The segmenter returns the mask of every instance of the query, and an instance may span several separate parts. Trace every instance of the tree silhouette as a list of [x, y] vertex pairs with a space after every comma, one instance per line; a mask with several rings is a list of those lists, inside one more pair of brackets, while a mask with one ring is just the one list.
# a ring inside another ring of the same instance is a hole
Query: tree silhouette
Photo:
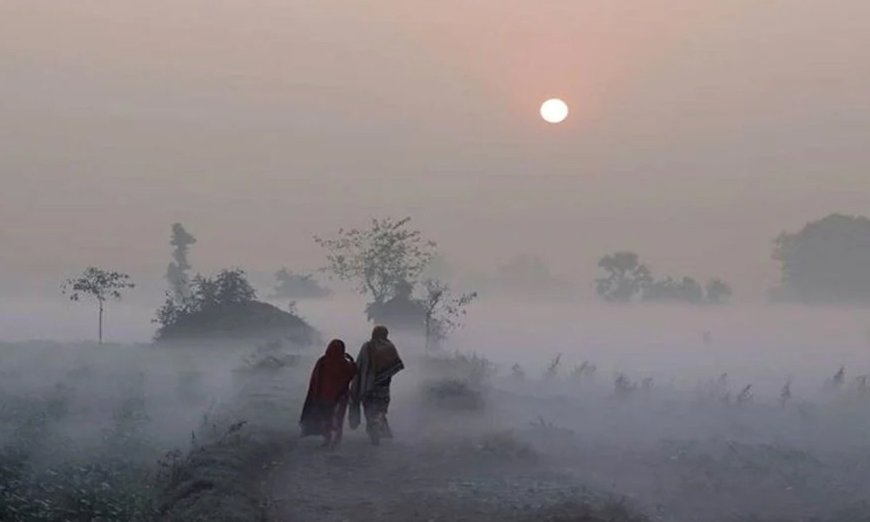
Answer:
[[360, 293], [371, 296], [374, 304], [382, 304], [396, 295], [403, 284], [415, 285], [417, 279], [435, 255], [435, 243], [423, 239], [420, 232], [409, 228], [410, 217], [397, 220], [389, 218], [372, 220], [370, 228], [364, 229], [339, 230], [337, 237], [330, 239], [314, 238], [317, 244], [327, 250], [327, 270], [340, 279], [355, 282]]
[[314, 299], [328, 297], [331, 293], [330, 289], [322, 287], [319, 283], [311, 274], [303, 274], [293, 273], [286, 268], [282, 268], [275, 273], [276, 285], [271, 297], [282, 299], [304, 299], [309, 298]]
[[427, 293], [423, 300], [425, 311], [425, 342], [427, 351], [435, 347], [447, 337], [449, 333], [462, 326], [462, 319], [466, 314], [466, 307], [478, 297], [476, 292], [467, 293], [457, 296], [453, 296], [448, 285], [440, 281], [432, 279], [428, 279], [423, 283]]
[[706, 298], [709, 303], [714, 304], [722, 304], [728, 301], [732, 295], [732, 289], [728, 284], [720, 279], [716, 278], [707, 282], [706, 289]]
[[700, 304], [704, 302], [704, 292], [701, 286], [694, 278], [688, 277], [684, 277], [680, 280], [676, 280], [668, 276], [666, 279], [659, 280], [646, 284], [643, 289], [643, 301], [667, 301], [680, 302], [694, 304]]
[[603, 257], [598, 261], [598, 266], [607, 272], [607, 276], [596, 279], [597, 294], [609, 302], [622, 303], [629, 302], [645, 288], [653, 280], [650, 271], [645, 265], [640, 263], [638, 255], [632, 252], [620, 251]]
[[862, 216], [850, 216], [839, 214], [831, 214], [821, 219], [808, 223], [797, 233], [782, 233], [774, 240], [773, 259], [781, 264], [781, 288], [777, 291], [781, 298], [812, 302], [870, 302], [870, 219]]
[[255, 338], [274, 340], [285, 340], [303, 345], [319, 341], [319, 334], [292, 310], [285, 312], [270, 304], [258, 301], [256, 293], [242, 269], [225, 269], [212, 276], [195, 275], [190, 284], [191, 296], [180, 306], [169, 297], [157, 312], [154, 322], [159, 325], [154, 338], [159, 342], [168, 342], [198, 339]]
[[220, 271], [214, 279], [213, 283], [217, 290], [217, 300], [219, 304], [234, 304], [250, 302], [256, 300], [256, 292], [247, 279], [244, 271], [240, 269], [229, 269]]
[[67, 280], [62, 286], [63, 295], [68, 295], [71, 301], [78, 301], [84, 296], [91, 296], [97, 300], [99, 309], [98, 332], [98, 342], [102, 345], [103, 335], [103, 319], [105, 304], [108, 299], [121, 300], [123, 290], [134, 288], [135, 286], [130, 280], [130, 276], [121, 272], [108, 271], [95, 267], [87, 267], [80, 276]]
[[366, 305], [365, 312], [368, 320], [373, 323], [388, 325], [393, 328], [420, 333], [424, 333], [426, 312], [423, 300], [413, 297], [414, 285], [408, 282], [401, 282], [397, 286], [392, 296], [384, 302], [374, 302]]
[[183, 303], [186, 299], [190, 297], [190, 279], [187, 273], [191, 268], [187, 258], [190, 245], [197, 243], [195, 237], [185, 230], [182, 224], [176, 223], [172, 225], [172, 236], [169, 244], [175, 248], [172, 253], [173, 261], [169, 263], [166, 273], [166, 278], [169, 283], [172, 298], [179, 304]]

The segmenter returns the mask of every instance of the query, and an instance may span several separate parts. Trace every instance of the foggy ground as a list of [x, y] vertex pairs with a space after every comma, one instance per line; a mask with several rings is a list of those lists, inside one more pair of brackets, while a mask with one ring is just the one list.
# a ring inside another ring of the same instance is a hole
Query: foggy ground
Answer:
[[[345, 445], [335, 453], [324, 453], [316, 439], [299, 439], [296, 425], [310, 368], [323, 347], [301, 351], [282, 346], [279, 355], [299, 354], [277, 368], [258, 367], [255, 345], [160, 348], [148, 344], [20, 343], [0, 345], [1, 466], [13, 470], [23, 486], [2, 490], [17, 495], [29, 484], [52, 489], [44, 498], [59, 513], [83, 495], [51, 481], [69, 476], [109, 513], [120, 510], [114, 520], [191, 520], [197, 517], [248, 520], [262, 512], [271, 520], [565, 520], [632, 520], [632, 515], [667, 521], [867, 521], [870, 509], [870, 393], [859, 378], [870, 371], [862, 311], [792, 307], [745, 309], [630, 308], [611, 312], [557, 304], [527, 303], [523, 306], [482, 302], [450, 346], [464, 354], [478, 353], [492, 361], [449, 356], [434, 361], [421, 356], [418, 340], [396, 337], [410, 368], [396, 377], [391, 419], [397, 438], [376, 449], [369, 446], [362, 432], [346, 431]], [[302, 307], [302, 313], [326, 335], [345, 337], [353, 353], [368, 331], [353, 303], [332, 302]], [[564, 354], [550, 378], [544, 372], [559, 352]], [[791, 396], [781, 406], [780, 393], [789, 377]], [[832, 381], [841, 364], [847, 368], [840, 386]], [[577, 376], [577, 366], [588, 360], [586, 373]], [[516, 362], [526, 376], [511, 375]], [[626, 376], [618, 388], [614, 382], [618, 372]], [[711, 331], [710, 343], [703, 343], [703, 331]], [[16, 505], [28, 505], [19, 494]]]
[[407, 386], [392, 414], [398, 438], [376, 449], [369, 446], [361, 433], [350, 433], [343, 448], [334, 454], [320, 449], [317, 441], [303, 440], [283, 457], [269, 484], [271, 520], [538, 520], [549, 515], [555, 520], [629, 520], [642, 514], [654, 520], [684, 521], [777, 520], [867, 520], [870, 479], [868, 392], [851, 388], [814, 396], [820, 402], [779, 405], [755, 398], [724, 404], [724, 396], [733, 385], [717, 379], [691, 390], [637, 388], [620, 394], [607, 377], [535, 379], [522, 382], [506, 377], [496, 378], [483, 396], [483, 406], [467, 408], [457, 397], [428, 401], [426, 378], [409, 371], [401, 380], [422, 382], [422, 397]]

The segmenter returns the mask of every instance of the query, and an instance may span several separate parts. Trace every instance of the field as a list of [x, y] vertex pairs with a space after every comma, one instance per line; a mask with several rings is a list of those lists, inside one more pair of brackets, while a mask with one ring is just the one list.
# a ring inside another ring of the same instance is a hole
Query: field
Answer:
[[[728, 331], [721, 325], [740, 323], [735, 317], [687, 320], [715, 323], [712, 341], [688, 329], [683, 346], [673, 341], [668, 352], [653, 337], [644, 348], [603, 349], [594, 345], [595, 328], [587, 330], [580, 348], [559, 341], [559, 337], [510, 332], [529, 317], [487, 330], [472, 325], [455, 340], [463, 351], [424, 356], [416, 339], [397, 337], [410, 368], [396, 379], [390, 418], [398, 437], [379, 448], [370, 447], [361, 432], [346, 431], [345, 444], [334, 454], [321, 449], [317, 440], [297, 438], [296, 422], [309, 372], [320, 349], [238, 343], [224, 346], [159, 347], [149, 344], [24, 342], [0, 344], [0, 520], [367, 520], [758, 521], [870, 521], [870, 387], [863, 374], [860, 331], [854, 314], [838, 326], [852, 334], [830, 341], [825, 364], [798, 365], [780, 352], [755, 354], [725, 345], [727, 338], [762, 337], [758, 331]], [[794, 331], [803, 361], [814, 361], [807, 351], [819, 339]], [[626, 336], [654, 335], [637, 327]]]

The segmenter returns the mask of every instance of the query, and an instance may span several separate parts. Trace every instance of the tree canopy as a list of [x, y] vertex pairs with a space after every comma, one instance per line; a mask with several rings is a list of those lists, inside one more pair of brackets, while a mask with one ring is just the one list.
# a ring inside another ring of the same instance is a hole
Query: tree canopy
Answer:
[[732, 292], [730, 285], [720, 279], [716, 278], [707, 282], [706, 289], [706, 296], [709, 303], [716, 304], [721, 304], [726, 302], [730, 299]]
[[155, 338], [161, 341], [169, 341], [202, 338], [228, 338], [239, 337], [250, 338], [287, 339], [299, 344], [308, 344], [317, 340], [319, 336], [316, 331], [295, 314], [281, 310], [269, 304], [257, 301], [255, 290], [248, 281], [244, 271], [239, 269], [227, 269], [211, 277], [198, 275], [191, 280], [191, 296], [180, 304], [169, 296], [153, 321], [159, 325]]
[[356, 283], [359, 292], [372, 298], [374, 303], [382, 304], [397, 295], [403, 284], [415, 285], [420, 275], [435, 255], [435, 243], [424, 239], [420, 231], [410, 228], [410, 217], [397, 220], [389, 218], [371, 220], [370, 228], [362, 229], [339, 230], [336, 237], [328, 239], [315, 236], [315, 242], [327, 251], [327, 270], [340, 279]]
[[96, 267], [88, 267], [78, 277], [67, 280], [62, 286], [62, 292], [73, 301], [79, 301], [82, 297], [91, 296], [98, 302], [99, 316], [98, 321], [98, 341], [102, 344], [103, 334], [103, 318], [105, 303], [108, 299], [120, 300], [123, 290], [135, 288], [128, 274], [106, 270]]
[[870, 302], [870, 219], [862, 216], [851, 216], [840, 214], [831, 214], [821, 219], [807, 223], [800, 231], [793, 233], [784, 232], [775, 239], [772, 257], [781, 264], [781, 286], [776, 295], [781, 299], [811, 302]]
[[640, 263], [639, 256], [635, 253], [627, 251], [619, 251], [599, 259], [598, 266], [608, 274], [604, 277], [596, 279], [597, 294], [607, 301], [618, 303], [624, 303], [632, 301], [652, 280], [651, 272], [646, 266]]
[[646, 285], [643, 290], [643, 301], [656, 301], [661, 302], [665, 301], [680, 302], [695, 304], [699, 304], [703, 303], [705, 298], [703, 289], [699, 283], [693, 278], [687, 277], [677, 280], [671, 277], [668, 277], [664, 279], [653, 281]]
[[83, 296], [91, 296], [101, 303], [110, 298], [115, 299], [120, 299], [122, 295], [122, 290], [129, 289], [135, 287], [129, 275], [119, 272], [106, 270], [96, 267], [87, 267], [79, 277], [69, 279], [63, 284], [63, 292], [68, 295], [71, 300], [78, 301]]
[[695, 304], [722, 304], [730, 298], [732, 291], [728, 284], [717, 278], [711, 279], [704, 288], [696, 279], [686, 276], [680, 278], [668, 277], [661, 279], [655, 279], [650, 269], [641, 262], [638, 255], [629, 251], [620, 251], [603, 257], [599, 261], [598, 266], [606, 272], [606, 276], [596, 279], [598, 295], [606, 300], [615, 303], [628, 303], [638, 298], [645, 302], [669, 302]]
[[275, 273], [276, 284], [271, 297], [282, 299], [315, 299], [327, 297], [332, 293], [330, 289], [324, 287], [316, 280], [312, 274], [305, 274], [293, 273], [286, 268], [282, 268]]

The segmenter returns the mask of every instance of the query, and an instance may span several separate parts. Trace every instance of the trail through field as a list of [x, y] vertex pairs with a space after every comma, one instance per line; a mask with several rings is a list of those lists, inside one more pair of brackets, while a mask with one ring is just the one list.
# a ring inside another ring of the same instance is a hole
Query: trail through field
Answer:
[[569, 480], [543, 466], [525, 461], [520, 465], [486, 454], [486, 448], [457, 442], [451, 449], [441, 444], [406, 441], [385, 441], [380, 447], [374, 447], [361, 437], [352, 435], [338, 451], [330, 452], [319, 447], [316, 440], [303, 440], [288, 455], [272, 476], [269, 487], [270, 504], [269, 515], [272, 521], [331, 522], [376, 520], [387, 521], [439, 521], [526, 520], [538, 514], [563, 508], [582, 494]]
[[[326, 451], [315, 438], [298, 440], [279, 458], [264, 486], [269, 521], [330, 522], [361, 521], [608, 521], [717, 522], [751, 518], [798, 521], [827, 520], [830, 514], [859, 505], [869, 492], [870, 462], [863, 454], [830, 451], [813, 454], [783, 444], [753, 441], [750, 431], [741, 442], [739, 433], [746, 430], [741, 412], [763, 424], [757, 415], [793, 415], [789, 412], [724, 410], [708, 413], [712, 419], [733, 414], [711, 438], [675, 440], [656, 436], [650, 430], [628, 430], [643, 423], [640, 412], [650, 410], [652, 402], [638, 410], [630, 402], [616, 401], [596, 414], [586, 409], [586, 422], [569, 429], [523, 416], [511, 417], [498, 406], [487, 412], [446, 412], [407, 405], [390, 414], [397, 424], [397, 439], [385, 441], [378, 447], [372, 447], [362, 431], [346, 432], [344, 445], [336, 451]], [[491, 404], [510, 404], [524, 411], [545, 411], [545, 404], [563, 413], [577, 407], [578, 400], [563, 402], [490, 392]], [[669, 416], [679, 419], [682, 410], [674, 406]], [[560, 418], [550, 411], [546, 418]]]

